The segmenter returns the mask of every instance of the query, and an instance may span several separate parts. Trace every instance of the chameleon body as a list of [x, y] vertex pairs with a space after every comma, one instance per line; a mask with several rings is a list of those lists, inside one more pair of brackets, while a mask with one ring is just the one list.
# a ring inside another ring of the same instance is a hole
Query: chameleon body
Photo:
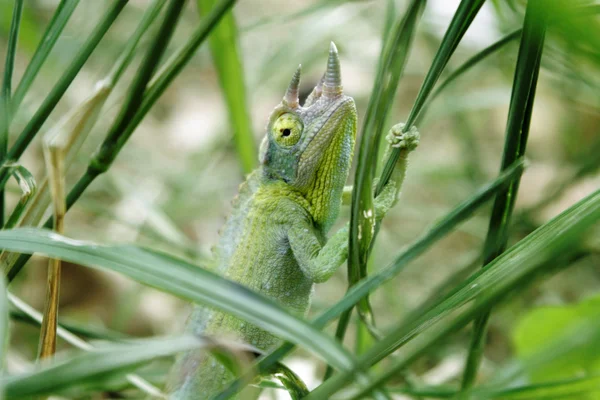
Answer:
[[[356, 133], [357, 115], [353, 99], [343, 94], [339, 59], [337, 50], [332, 42], [325, 75], [301, 107], [298, 100], [300, 68], [296, 71], [282, 101], [271, 114], [260, 152], [260, 167], [249, 175], [233, 204], [233, 211], [223, 229], [216, 253], [218, 273], [268, 297], [298, 316], [304, 316], [308, 310], [314, 283], [325, 282], [347, 258], [348, 225], [327, 240], [326, 235], [336, 220], [344, 194], [344, 185], [350, 169]], [[172, 371], [168, 387], [169, 398], [179, 400], [211, 398], [225, 388], [234, 376], [208, 352], [192, 351], [180, 356]], [[268, 351], [281, 344], [281, 340], [256, 326], [229, 315], [203, 307], [196, 307], [187, 324], [188, 330], [196, 334], [237, 339], [264, 351]], [[376, 201], [376, 218], [381, 218], [396, 201], [400, 181], [404, 174], [402, 167], [402, 171], [390, 181]], [[404, 143], [406, 154], [419, 143], [416, 131], [402, 138], [397, 131], [389, 143]], [[257, 388], [249, 388], [245, 398], [258, 396]]]

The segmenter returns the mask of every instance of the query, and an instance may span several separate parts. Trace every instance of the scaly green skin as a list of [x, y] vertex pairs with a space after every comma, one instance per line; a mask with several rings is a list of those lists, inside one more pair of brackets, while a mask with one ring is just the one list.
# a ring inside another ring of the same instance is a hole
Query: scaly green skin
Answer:
[[[337, 218], [352, 158], [356, 132], [357, 115], [353, 99], [342, 94], [338, 53], [332, 42], [326, 74], [301, 108], [298, 102], [299, 67], [283, 100], [271, 114], [261, 149], [260, 159], [261, 164], [240, 187], [239, 195], [234, 201], [232, 213], [223, 230], [216, 254], [218, 263], [217, 271], [222, 275], [272, 299], [298, 316], [304, 316], [309, 308], [313, 284], [326, 281], [347, 258], [348, 226], [344, 227], [327, 241], [326, 234]], [[181, 355], [173, 369], [168, 389], [171, 400], [208, 399], [220, 392], [234, 376], [209, 353], [196, 351]], [[230, 337], [252, 345], [267, 352], [282, 343], [280, 339], [257, 327], [229, 315], [202, 307], [196, 307], [188, 322], [188, 330], [197, 334], [219, 337]], [[402, 171], [395, 175], [376, 201], [376, 218], [380, 219], [396, 201], [405, 168], [397, 168]], [[393, 129], [390, 141], [403, 146], [407, 153], [416, 146], [419, 138], [408, 135], [405, 141], [398, 135], [399, 129]], [[252, 399], [258, 396], [257, 388], [248, 388], [245, 394]]]

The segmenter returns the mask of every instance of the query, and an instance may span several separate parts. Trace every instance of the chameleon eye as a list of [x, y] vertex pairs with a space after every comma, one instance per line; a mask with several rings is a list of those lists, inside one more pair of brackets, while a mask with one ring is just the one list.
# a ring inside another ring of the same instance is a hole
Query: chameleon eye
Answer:
[[272, 135], [277, 144], [284, 146], [293, 146], [299, 141], [303, 129], [303, 125], [299, 117], [291, 113], [284, 113], [275, 121], [272, 127]]

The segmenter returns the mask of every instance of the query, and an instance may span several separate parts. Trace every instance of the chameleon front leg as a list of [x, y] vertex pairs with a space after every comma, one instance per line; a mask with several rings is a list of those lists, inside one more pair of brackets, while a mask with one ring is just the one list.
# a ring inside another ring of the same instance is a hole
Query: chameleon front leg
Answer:
[[318, 283], [324, 282], [330, 278], [341, 264], [347, 259], [348, 253], [348, 224], [335, 233], [327, 242], [325, 245], [322, 245], [319, 233], [307, 220], [300, 219], [289, 228], [288, 233], [288, 239], [296, 260], [304, 275], [313, 282]]
[[386, 139], [389, 144], [385, 158], [387, 159], [393, 149], [396, 148], [400, 149], [399, 157], [390, 179], [381, 192], [375, 199], [374, 203], [376, 220], [379, 223], [391, 208], [398, 202], [399, 196], [405, 177], [408, 164], [408, 155], [418, 146], [420, 139], [420, 135], [415, 126], [413, 126], [406, 132], [402, 132], [406, 124], [400, 123], [393, 126], [387, 134]]
[[[414, 125], [408, 132], [402, 132], [406, 124], [400, 123], [393, 126], [387, 134], [386, 139], [389, 144], [385, 156], [386, 159], [394, 148], [399, 148], [400, 150], [398, 161], [390, 179], [380, 194], [374, 200], [376, 221], [380, 222], [389, 210], [397, 203], [403, 182], [405, 178], [408, 161], [408, 155], [418, 146], [421, 136]], [[347, 205], [351, 204], [353, 186], [345, 186], [342, 195], [342, 204]], [[377, 187], [378, 178], [374, 183], [374, 187]]]
[[[323, 247], [321, 243], [320, 236], [312, 224], [303, 219], [297, 219], [288, 231], [288, 239], [295, 257], [304, 274], [312, 281], [318, 283], [328, 280], [342, 263], [348, 258], [348, 234], [349, 228], [348, 223], [332, 236]], [[405, 124], [397, 124], [392, 127], [386, 137], [389, 146], [386, 152], [386, 157], [395, 148], [400, 148], [400, 155], [397, 164], [389, 181], [374, 201], [376, 222], [380, 222], [388, 211], [397, 203], [400, 191], [405, 177], [408, 160], [408, 154], [418, 146], [420, 135], [414, 126], [407, 132], [402, 132]], [[349, 204], [351, 199], [352, 186], [345, 186], [342, 198], [343, 204]]]

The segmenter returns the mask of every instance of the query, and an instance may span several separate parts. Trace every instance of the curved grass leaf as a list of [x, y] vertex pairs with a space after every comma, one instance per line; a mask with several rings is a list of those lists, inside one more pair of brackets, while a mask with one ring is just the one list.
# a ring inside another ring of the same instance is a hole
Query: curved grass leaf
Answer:
[[92, 352], [81, 353], [69, 358], [42, 365], [32, 372], [16, 376], [4, 377], [0, 382], [4, 387], [6, 398], [11, 399], [20, 399], [30, 396], [37, 396], [50, 393], [54, 393], [88, 383], [95, 383], [132, 369], [157, 358], [166, 356], [196, 348], [211, 348], [215, 347], [215, 342], [191, 336], [183, 336], [174, 338], [152, 339], [141, 339], [124, 344], [112, 345], [96, 349]]
[[[257, 163], [257, 151], [252, 130], [252, 124], [248, 111], [246, 89], [241, 57], [238, 50], [238, 31], [233, 13], [229, 11], [221, 20], [213, 31], [209, 39], [212, 57], [218, 73], [220, 85], [223, 91], [229, 114], [233, 137], [239, 160], [244, 174], [250, 173], [255, 167]], [[198, 8], [205, 13], [214, 7], [217, 0], [197, 0]]]
[[115, 271], [144, 284], [200, 304], [209, 305], [259, 326], [287, 340], [300, 344], [338, 369], [347, 370], [353, 366], [353, 359], [336, 341], [280, 307], [272, 301], [244, 287], [194, 265], [166, 255], [155, 253], [133, 246], [105, 246], [73, 240], [42, 229], [22, 228], [0, 232], [0, 248], [10, 251], [29, 253], [37, 252], [53, 257], [95, 268]]
[[[398, 349], [392, 364], [371, 380], [370, 384], [362, 388], [352, 399], [362, 398], [374, 389], [379, 387], [428, 350], [435, 344], [459, 328], [463, 327], [481, 312], [500, 300], [506, 293], [532, 281], [537, 273], [548, 272], [548, 266], [554, 264], [556, 259], [567, 254], [580, 239], [587, 229], [600, 222], [600, 189], [582, 200], [539, 228], [498, 257], [487, 268], [482, 269], [458, 287], [455, 291], [422, 314], [415, 320], [400, 324], [356, 361], [361, 366], [373, 365]], [[345, 372], [335, 375], [310, 394], [307, 399], [329, 398], [336, 392], [347, 385], [352, 379], [351, 373]]]
[[[23, 0], [16, 0], [14, 3], [13, 12], [5, 61], [2, 85], [0, 92], [0, 159], [4, 159], [8, 150], [9, 130], [10, 121], [12, 118], [11, 105], [12, 83], [15, 58], [18, 37], [23, 8]], [[3, 189], [0, 189], [0, 226], [4, 226], [5, 212], [5, 193]]]
[[[358, 161], [352, 194], [348, 258], [348, 279], [350, 288], [367, 275], [366, 266], [374, 236], [366, 233], [375, 231], [375, 219], [365, 216], [374, 214], [365, 212], [374, 208], [373, 203], [374, 194], [372, 188], [378, 156], [377, 155], [384, 124], [395, 95], [398, 83], [408, 57], [419, 17], [426, 2], [419, 0], [413, 0], [409, 5], [405, 16], [397, 21], [390, 29], [386, 29], [383, 33], [385, 40], [381, 55], [377, 73], [364, 120], [359, 148]], [[352, 309], [348, 309], [340, 318], [336, 331], [336, 337], [342, 341], [348, 326]], [[359, 314], [363, 320], [370, 324], [374, 321], [366, 296], [359, 305]], [[332, 370], [328, 368], [325, 379], [331, 374]], [[359, 231], [364, 233], [359, 240]]]

